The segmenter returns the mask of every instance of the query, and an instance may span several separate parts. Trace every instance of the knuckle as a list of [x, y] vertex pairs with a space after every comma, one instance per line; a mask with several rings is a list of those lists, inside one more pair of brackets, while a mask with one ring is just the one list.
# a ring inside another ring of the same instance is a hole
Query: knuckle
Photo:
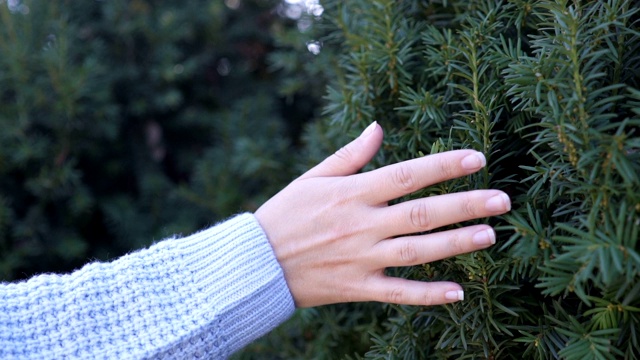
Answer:
[[444, 157], [437, 159], [437, 167], [439, 170], [443, 178], [449, 179], [454, 177], [455, 173], [455, 171], [454, 166], [452, 162], [448, 160]]
[[411, 192], [415, 190], [416, 182], [415, 176], [413, 172], [409, 166], [402, 164], [400, 164], [397, 168], [394, 174], [394, 183], [397, 187], [403, 191], [407, 192]]
[[404, 302], [405, 292], [403, 288], [396, 287], [388, 291], [386, 298], [386, 302], [397, 304], [403, 303]]
[[399, 255], [400, 259], [403, 264], [412, 265], [417, 263], [418, 259], [418, 253], [416, 249], [415, 245], [412, 241], [404, 240], [399, 249]]
[[417, 229], [422, 230], [431, 230], [433, 222], [432, 219], [432, 215], [427, 205], [423, 202], [420, 202], [414, 205], [413, 205], [410, 211], [410, 221], [412, 226]]
[[478, 213], [478, 210], [476, 204], [470, 196], [466, 195], [463, 199], [462, 205], [462, 209], [465, 215], [466, 215], [471, 218], [476, 218]]
[[339, 159], [345, 161], [350, 161], [353, 157], [353, 151], [347, 144], [339, 149], [334, 153], [334, 156]]
[[435, 304], [435, 301], [434, 296], [432, 291], [426, 290], [422, 296], [423, 304], [427, 306], [430, 306]]
[[460, 254], [466, 252], [465, 249], [464, 240], [456, 233], [454, 233], [449, 239], [449, 245], [451, 250], [453, 254]]

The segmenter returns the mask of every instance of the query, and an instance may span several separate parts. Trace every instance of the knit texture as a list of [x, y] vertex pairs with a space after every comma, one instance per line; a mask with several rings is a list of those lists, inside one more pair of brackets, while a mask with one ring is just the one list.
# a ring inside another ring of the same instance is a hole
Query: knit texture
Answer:
[[293, 313], [294, 303], [284, 278], [283, 272], [262, 229], [252, 214], [243, 214], [186, 238], [164, 240], [148, 248], [124, 256], [110, 263], [91, 263], [68, 275], [43, 274], [23, 282], [0, 284], [0, 359], [161, 359], [224, 358], [281, 323]]

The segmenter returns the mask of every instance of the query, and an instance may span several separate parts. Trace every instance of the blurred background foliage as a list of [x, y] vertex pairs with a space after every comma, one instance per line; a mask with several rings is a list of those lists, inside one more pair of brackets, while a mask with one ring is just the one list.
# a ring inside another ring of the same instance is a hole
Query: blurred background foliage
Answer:
[[[0, 278], [11, 281], [46, 271], [65, 272], [93, 259], [109, 259], [174, 234], [188, 234], [239, 211], [251, 211], [293, 178], [303, 124], [313, 117], [322, 83], [317, 79], [311, 88], [299, 69], [315, 57], [302, 41], [302, 49], [278, 56], [275, 49], [292, 49], [303, 36], [297, 25], [302, 7], [274, 1], [90, 1], [84, 2], [62, 1], [13, 0], [0, 2]], [[283, 77], [294, 72], [298, 77]]]

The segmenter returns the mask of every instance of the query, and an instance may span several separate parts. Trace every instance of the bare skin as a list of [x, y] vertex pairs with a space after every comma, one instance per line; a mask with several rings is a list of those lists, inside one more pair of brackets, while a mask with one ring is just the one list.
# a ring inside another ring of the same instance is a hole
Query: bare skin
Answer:
[[389, 201], [437, 183], [476, 172], [486, 165], [482, 154], [473, 150], [457, 150], [402, 162], [364, 173], [356, 173], [372, 159], [382, 143], [383, 131], [377, 123], [373, 123], [356, 139], [295, 180], [258, 209], [255, 215], [265, 231], [284, 272], [287, 283], [298, 307], [309, 307], [340, 302], [373, 301], [418, 305], [437, 305], [463, 300], [464, 294], [461, 285], [451, 282], [419, 282], [385, 276], [384, 270], [388, 267], [416, 265], [486, 248], [495, 243], [495, 234], [489, 225], [477, 225], [425, 235], [410, 235], [469, 220], [502, 214], [510, 210], [510, 200], [506, 194], [497, 190], [480, 190], [429, 197], [388, 206]]

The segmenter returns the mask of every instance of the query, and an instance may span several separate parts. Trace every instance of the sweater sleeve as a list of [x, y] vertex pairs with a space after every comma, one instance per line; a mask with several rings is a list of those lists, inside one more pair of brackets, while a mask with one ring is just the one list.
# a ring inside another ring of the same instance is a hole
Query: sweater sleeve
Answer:
[[68, 275], [43, 274], [22, 282], [0, 284], [0, 359], [161, 359], [224, 358], [275, 327], [289, 317], [294, 311], [294, 304], [282, 271], [265, 234], [253, 214], [243, 214], [188, 237], [164, 240], [146, 249], [129, 254], [109, 263], [91, 263]]

